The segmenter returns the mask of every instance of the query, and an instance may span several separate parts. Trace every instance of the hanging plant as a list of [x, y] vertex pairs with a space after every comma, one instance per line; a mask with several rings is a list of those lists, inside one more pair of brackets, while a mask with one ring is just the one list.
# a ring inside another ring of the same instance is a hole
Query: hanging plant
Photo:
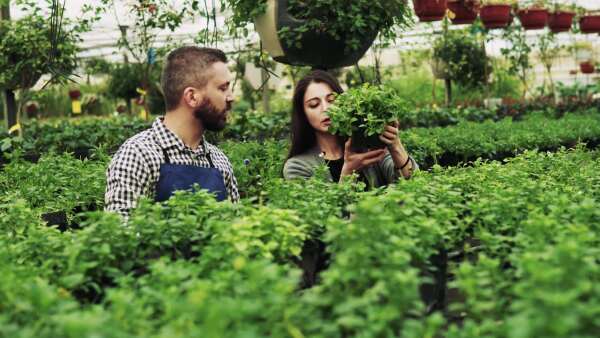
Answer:
[[594, 73], [595, 69], [595, 65], [590, 61], [585, 61], [580, 63], [580, 69], [583, 74], [590, 74]]
[[429, 22], [442, 20], [446, 13], [448, 7], [447, 4], [447, 0], [413, 0], [414, 10], [415, 8], [415, 13], [421, 22]]
[[43, 74], [51, 74], [51, 82], [65, 83], [77, 65], [77, 44], [80, 40], [80, 34], [89, 29], [92, 22], [98, 19], [97, 13], [93, 13], [91, 8], [85, 7], [81, 17], [74, 21], [63, 18], [64, 7], [56, 0], [46, 2], [50, 8], [43, 8], [38, 5], [39, 1], [29, 0], [21, 0], [16, 3], [24, 13], [23, 17], [17, 20], [0, 20], [0, 89], [11, 90], [28, 89], [35, 85]]
[[600, 11], [591, 11], [582, 16], [579, 21], [580, 27], [582, 33], [591, 34], [600, 33]]
[[293, 65], [303, 65], [327, 69], [348, 66], [356, 63], [371, 45], [379, 33], [381, 41], [390, 41], [397, 37], [401, 29], [409, 26], [412, 22], [412, 13], [406, 0], [355, 0], [350, 4], [345, 1], [317, 0], [221, 0], [221, 4], [232, 11], [232, 18], [227, 22], [231, 31], [242, 29], [247, 35], [246, 24], [253, 22], [261, 38], [263, 46], [276, 61]]
[[506, 27], [510, 24], [512, 20], [511, 11], [511, 7], [516, 4], [516, 0], [482, 0], [482, 7], [480, 11], [480, 16], [485, 28], [489, 29], [502, 28]]
[[550, 13], [548, 20], [548, 26], [553, 33], [567, 32], [571, 29], [573, 21], [575, 14], [575, 6], [571, 5], [555, 4], [552, 13]]
[[529, 30], [543, 29], [547, 25], [549, 13], [546, 7], [546, 0], [530, 0], [526, 1], [521, 1], [518, 12], [518, 16], [521, 23], [524, 29]]
[[448, 0], [448, 8], [454, 15], [450, 17], [452, 23], [456, 25], [469, 24], [473, 23], [476, 19], [480, 10], [480, 6], [481, 4], [479, 0]]

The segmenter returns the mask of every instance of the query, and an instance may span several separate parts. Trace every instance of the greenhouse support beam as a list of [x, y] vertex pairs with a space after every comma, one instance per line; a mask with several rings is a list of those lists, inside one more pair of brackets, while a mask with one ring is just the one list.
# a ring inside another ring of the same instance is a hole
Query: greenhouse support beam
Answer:
[[[4, 111], [6, 115], [6, 124], [7, 130], [11, 130], [11, 128], [17, 124], [17, 106], [14, 92], [9, 89], [3, 89], [3, 95]], [[6, 5], [0, 7], [0, 20], [10, 20], [10, 6], [8, 2]]]

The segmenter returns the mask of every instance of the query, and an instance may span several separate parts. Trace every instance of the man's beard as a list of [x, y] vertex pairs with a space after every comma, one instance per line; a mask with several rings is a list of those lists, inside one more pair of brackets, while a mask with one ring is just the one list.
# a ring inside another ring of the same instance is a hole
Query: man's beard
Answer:
[[205, 130], [218, 132], [224, 129], [226, 124], [226, 115], [227, 111], [231, 110], [231, 103], [227, 101], [225, 109], [219, 111], [212, 103], [208, 98], [204, 98], [201, 104], [194, 112], [195, 117], [202, 122]]

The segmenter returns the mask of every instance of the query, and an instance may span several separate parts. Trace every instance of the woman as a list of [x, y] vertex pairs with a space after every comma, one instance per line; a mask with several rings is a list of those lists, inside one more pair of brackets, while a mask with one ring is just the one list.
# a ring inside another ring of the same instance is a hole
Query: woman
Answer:
[[351, 139], [344, 143], [343, 139], [328, 132], [330, 120], [326, 112], [335, 99], [335, 95], [343, 93], [343, 91], [337, 79], [325, 71], [315, 70], [298, 82], [293, 97], [292, 126], [292, 137], [291, 148], [285, 165], [283, 174], [285, 179], [306, 178], [314, 176], [314, 169], [322, 164], [326, 164], [329, 169], [330, 179], [334, 182], [338, 182], [357, 171], [360, 179], [370, 188], [383, 186], [397, 181], [400, 177], [409, 178], [414, 170], [418, 169], [417, 165], [407, 152], [398, 136], [398, 123], [386, 126], [385, 130], [379, 139], [386, 144], [386, 148], [360, 153], [352, 152]]

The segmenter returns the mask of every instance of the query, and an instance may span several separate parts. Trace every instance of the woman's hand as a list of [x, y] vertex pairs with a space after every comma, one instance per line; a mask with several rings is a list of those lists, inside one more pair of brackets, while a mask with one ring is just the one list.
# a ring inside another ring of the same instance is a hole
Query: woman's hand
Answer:
[[342, 168], [341, 177], [350, 175], [356, 171], [381, 161], [387, 153], [385, 149], [374, 150], [363, 153], [356, 153], [352, 151], [351, 146], [351, 138], [345, 143], [344, 160], [344, 164]]
[[399, 122], [396, 121], [391, 124], [386, 126], [384, 131], [379, 137], [382, 142], [385, 143], [392, 157], [395, 167], [399, 169], [402, 168], [401, 170], [402, 174], [405, 178], [409, 178], [412, 174], [412, 163], [407, 163], [410, 161], [409, 156], [404, 147], [399, 137]]
[[385, 143], [390, 153], [397, 152], [403, 147], [399, 138], [399, 122], [396, 121], [391, 124], [386, 126], [383, 133], [378, 138], [384, 143]]

